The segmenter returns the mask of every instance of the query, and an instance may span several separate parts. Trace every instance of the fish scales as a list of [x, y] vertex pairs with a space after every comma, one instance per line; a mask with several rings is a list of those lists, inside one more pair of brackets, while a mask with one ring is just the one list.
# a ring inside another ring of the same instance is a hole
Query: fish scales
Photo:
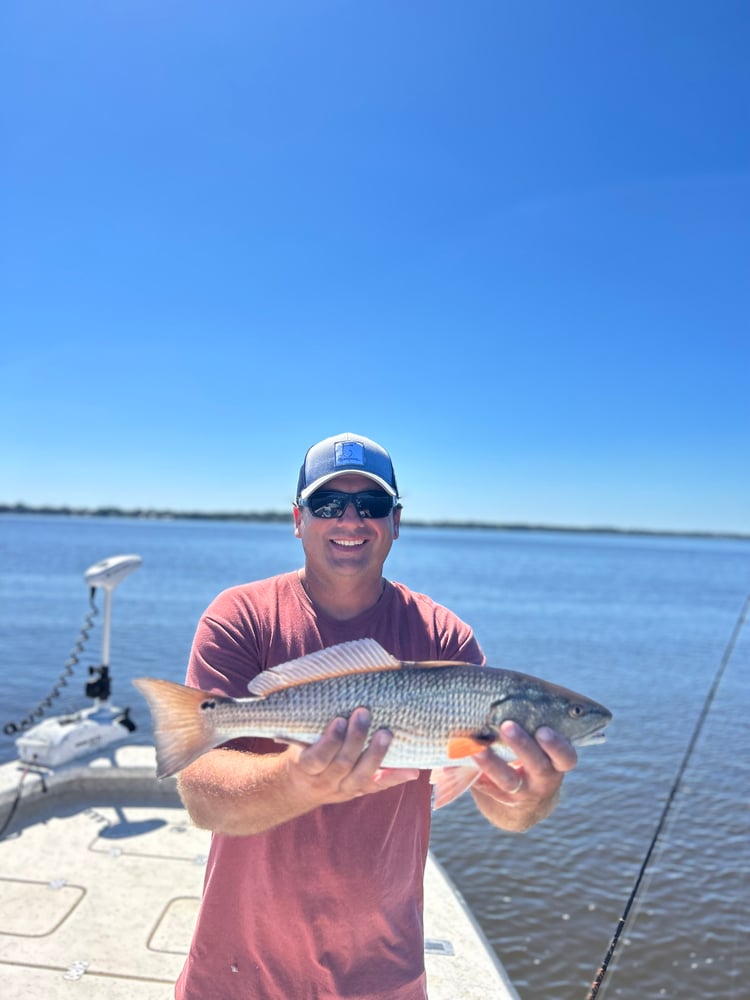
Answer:
[[241, 734], [310, 743], [317, 739], [333, 717], [348, 717], [356, 707], [368, 708], [372, 716], [371, 730], [388, 729], [394, 736], [384, 762], [386, 766], [431, 768], [451, 763], [445, 751], [450, 737], [475, 733], [487, 725], [491, 699], [499, 697], [511, 679], [493, 668], [457, 667], [450, 668], [410, 668], [334, 677], [276, 691], [257, 701], [245, 699], [223, 703], [217, 698], [215, 722], [216, 731], [227, 741]]

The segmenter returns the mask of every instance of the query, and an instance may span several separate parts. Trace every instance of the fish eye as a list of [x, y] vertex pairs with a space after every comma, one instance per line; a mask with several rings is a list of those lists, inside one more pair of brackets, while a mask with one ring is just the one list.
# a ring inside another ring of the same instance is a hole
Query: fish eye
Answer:
[[571, 718], [580, 718], [585, 714], [585, 710], [582, 705], [578, 704], [572, 704], [568, 709], [568, 713]]

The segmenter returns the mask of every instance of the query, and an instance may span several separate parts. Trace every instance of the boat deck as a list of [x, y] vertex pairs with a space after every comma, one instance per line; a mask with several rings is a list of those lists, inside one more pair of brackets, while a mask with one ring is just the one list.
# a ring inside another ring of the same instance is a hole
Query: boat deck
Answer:
[[[154, 748], [123, 745], [101, 757], [44, 774], [26, 773], [18, 807], [0, 843], [0, 995], [7, 1000], [168, 1000], [186, 955], [200, 898], [210, 835], [192, 826], [176, 794], [174, 779], [158, 783], [154, 777]], [[426, 869], [425, 956], [430, 1000], [518, 1000], [518, 996], [461, 899], [432, 856]], [[4, 823], [15, 801], [22, 770], [17, 763], [0, 766], [0, 826]]]

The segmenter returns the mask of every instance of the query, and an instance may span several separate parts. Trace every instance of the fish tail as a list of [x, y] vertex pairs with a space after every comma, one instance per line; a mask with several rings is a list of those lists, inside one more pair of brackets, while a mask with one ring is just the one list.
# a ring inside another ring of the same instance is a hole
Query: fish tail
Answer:
[[208, 750], [214, 747], [217, 742], [215, 730], [201, 708], [211, 696], [200, 690], [165, 680], [150, 678], [137, 678], [132, 682], [145, 698], [151, 711], [157, 762], [157, 778], [164, 778], [175, 774]]

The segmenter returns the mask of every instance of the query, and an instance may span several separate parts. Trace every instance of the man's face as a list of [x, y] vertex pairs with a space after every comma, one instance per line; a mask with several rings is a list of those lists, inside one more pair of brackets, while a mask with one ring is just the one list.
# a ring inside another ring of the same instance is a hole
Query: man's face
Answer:
[[[295, 534], [302, 542], [308, 566], [319, 573], [328, 572], [350, 576], [369, 573], [380, 574], [393, 542], [398, 536], [401, 510], [393, 510], [386, 518], [361, 518], [351, 502], [341, 518], [315, 518], [308, 508], [294, 508]], [[369, 478], [353, 473], [345, 473], [326, 483], [321, 489], [348, 492], [368, 491], [379, 488]]]

